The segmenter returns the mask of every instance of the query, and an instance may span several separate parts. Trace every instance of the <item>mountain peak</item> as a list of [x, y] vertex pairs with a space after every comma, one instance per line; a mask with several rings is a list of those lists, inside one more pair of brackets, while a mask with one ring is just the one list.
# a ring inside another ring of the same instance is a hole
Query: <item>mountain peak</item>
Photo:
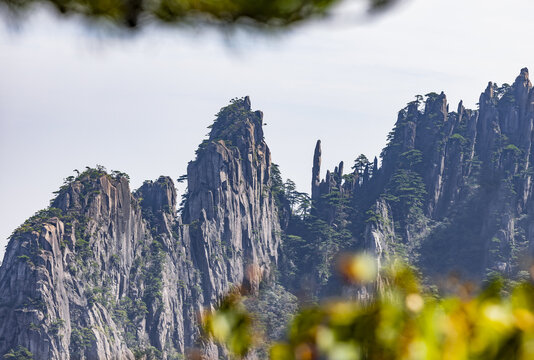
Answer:
[[516, 94], [520, 97], [526, 97], [527, 93], [532, 87], [532, 85], [529, 79], [529, 72], [527, 67], [521, 69], [520, 73], [515, 80], [514, 86], [516, 87], [516, 91], [518, 91], [523, 94]]
[[213, 124], [207, 127], [211, 129], [208, 139], [205, 139], [199, 146], [197, 153], [198, 156], [210, 143], [221, 143], [228, 147], [236, 147], [244, 151], [259, 144], [263, 141], [263, 112], [259, 111], [251, 111], [251, 104], [249, 96], [241, 98], [235, 98], [230, 101], [230, 104], [223, 108], [216, 114], [216, 118]]

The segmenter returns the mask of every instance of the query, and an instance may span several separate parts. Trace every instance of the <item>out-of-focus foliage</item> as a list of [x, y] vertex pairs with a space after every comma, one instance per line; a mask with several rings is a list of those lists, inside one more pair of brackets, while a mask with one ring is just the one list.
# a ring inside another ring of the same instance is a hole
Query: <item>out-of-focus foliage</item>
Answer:
[[256, 353], [260, 359], [268, 358], [269, 348], [272, 342], [277, 341], [281, 341], [285, 336], [285, 331], [286, 327], [298, 309], [298, 301], [297, 297], [289, 292], [279, 284], [274, 284], [260, 288], [258, 295], [245, 298], [243, 302], [247, 309], [251, 312], [254, 322], [254, 328], [263, 341], [259, 342], [255, 350]]
[[[453, 360], [472, 359], [534, 359], [534, 286], [527, 282], [516, 285], [509, 294], [504, 295], [502, 281], [493, 280], [476, 296], [468, 285], [458, 285], [456, 294], [439, 299], [424, 291], [412, 269], [399, 263], [394, 263], [379, 274], [379, 282], [386, 285], [370, 301], [337, 300], [304, 309], [297, 314], [289, 326], [287, 340], [271, 346], [270, 359], [277, 360], [331, 359], [336, 360], [379, 359], [449, 359]], [[238, 355], [245, 354], [251, 343], [248, 336], [241, 338], [238, 334], [250, 334], [251, 323], [247, 321], [231, 321], [231, 326], [224, 323], [219, 330], [216, 318], [247, 318], [240, 308], [235, 306], [238, 302], [234, 295], [230, 295], [231, 301], [223, 308], [207, 317], [208, 331], [218, 340], [225, 344]], [[361, 255], [348, 258], [344, 264], [352, 269], [344, 274], [353, 276], [352, 282], [361, 284], [367, 278], [367, 272], [362, 266], [370, 261]], [[221, 330], [230, 337], [216, 336]], [[242, 344], [236, 347], [236, 342]]]
[[[0, 0], [0, 8], [6, 9], [14, 14], [26, 10], [36, 4], [43, 4], [52, 5], [61, 14], [68, 15], [72, 14], [81, 15], [85, 18], [104, 20], [113, 24], [130, 29], [142, 27], [149, 23], [190, 24], [241, 25], [245, 24], [261, 28], [280, 28], [327, 15], [335, 5], [341, 2], [341, 0], [197, 0], [95, 0], [91, 1], [81, 0]], [[398, 0], [361, 0], [369, 3], [370, 10], [381, 10]]]
[[236, 355], [241, 357], [247, 354], [249, 350], [253, 347], [255, 340], [255, 333], [253, 329], [252, 317], [247, 311], [241, 301], [240, 289], [234, 287], [229, 294], [220, 301], [217, 311], [205, 313], [202, 319], [203, 330], [221, 344], [225, 344], [229, 351]]

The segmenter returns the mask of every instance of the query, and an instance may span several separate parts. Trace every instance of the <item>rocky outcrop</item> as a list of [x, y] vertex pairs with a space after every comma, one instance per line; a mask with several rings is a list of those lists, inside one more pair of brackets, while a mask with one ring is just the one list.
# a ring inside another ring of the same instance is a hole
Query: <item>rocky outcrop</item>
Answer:
[[[400, 111], [379, 163], [360, 155], [349, 173], [342, 161], [321, 180], [321, 142], [316, 143], [312, 165], [311, 198], [295, 190], [294, 182], [284, 182], [264, 140], [262, 112], [251, 110], [250, 98], [235, 99], [218, 113], [208, 138], [201, 143], [187, 170], [188, 189], [179, 210], [173, 181], [168, 176], [146, 182], [132, 194], [126, 174], [89, 168], [79, 176], [67, 179], [48, 209], [37, 213], [12, 234], [0, 272], [0, 355], [26, 348], [38, 359], [180, 359], [191, 347], [199, 348], [206, 359], [226, 358], [226, 352], [200, 336], [199, 317], [235, 284], [250, 294], [257, 293], [261, 283], [279, 283], [313, 301], [343, 289], [343, 279], [332, 271], [339, 250], [364, 250], [375, 255], [379, 267], [396, 256], [420, 267], [426, 276], [443, 276], [453, 269], [477, 281], [494, 272], [517, 278], [521, 275], [521, 256], [534, 253], [534, 204], [532, 172], [534, 109], [534, 92], [525, 67], [512, 85], [490, 83], [480, 97], [479, 110], [467, 110], [460, 101], [456, 111], [450, 111], [445, 93], [421, 95]], [[342, 291], [365, 300], [376, 289], [361, 287]], [[275, 269], [286, 273], [275, 279]], [[282, 237], [280, 218], [287, 236]]]
[[325, 179], [321, 180], [320, 174], [321, 166], [321, 141], [318, 140], [315, 147], [312, 171], [311, 202], [312, 206], [311, 210], [311, 214], [323, 219], [332, 225], [339, 209], [328, 200], [328, 197], [335, 196], [346, 198], [350, 197], [356, 185], [369, 179], [369, 169], [367, 168], [364, 176], [360, 179], [358, 172], [356, 171], [346, 177], [344, 175], [344, 162], [342, 161], [331, 171], [327, 169]]
[[315, 148], [313, 160], [312, 175], [311, 200], [315, 201], [319, 200], [320, 196], [320, 184], [321, 180], [320, 176], [321, 160], [321, 142], [322, 141], [318, 140]]
[[256, 291], [262, 279], [268, 277], [277, 262], [280, 232], [274, 200], [270, 192], [271, 182], [270, 178], [271, 164], [270, 151], [263, 138], [262, 124], [263, 116], [260, 112], [251, 112], [248, 96], [223, 109], [213, 127], [208, 144], [198, 152], [197, 159], [188, 165], [188, 194], [186, 206], [184, 210], [184, 219], [195, 231], [191, 233], [195, 255], [195, 260], [204, 277], [203, 297], [210, 304], [232, 284], [239, 284], [244, 281], [251, 291]]
[[77, 177], [68, 178], [49, 208], [38, 213], [16, 230], [10, 240], [0, 272], [0, 355], [22, 348], [28, 349], [36, 359], [88, 359], [181, 358], [188, 348], [205, 346], [205, 358], [219, 358], [219, 350], [212, 344], [201, 342], [198, 319], [203, 310], [210, 307], [234, 285], [243, 284], [252, 292], [258, 290], [260, 282], [269, 281], [276, 266], [280, 241], [280, 227], [270, 188], [271, 159], [269, 150], [263, 139], [261, 112], [251, 112], [249, 97], [232, 101], [232, 105], [222, 109], [212, 128], [210, 138], [200, 145], [196, 160], [188, 166], [188, 190], [181, 217], [176, 213], [177, 196], [173, 181], [167, 177], [145, 182], [135, 193], [130, 192], [127, 175], [117, 172], [108, 175], [103, 168], [88, 169]]
[[[478, 110], [465, 109], [461, 101], [456, 111], [450, 111], [445, 94], [429, 93], [425, 100], [420, 96], [400, 111], [395, 126], [381, 155], [382, 165], [368, 163], [357, 182], [348, 177], [341, 183], [332, 182], [333, 175], [329, 172], [324, 182], [324, 195], [332, 186], [342, 189], [349, 186], [352, 190], [352, 205], [353, 213], [351, 229], [358, 240], [346, 247], [373, 250], [379, 259], [386, 254], [399, 256], [423, 268], [426, 274], [444, 275], [454, 269], [469, 277], [479, 280], [491, 272], [498, 272], [514, 277], [521, 271], [519, 258], [534, 246], [532, 214], [533, 206], [531, 164], [532, 152], [534, 108], [534, 95], [528, 71], [525, 67], [511, 86], [506, 84], [499, 87], [491, 81], [480, 97]], [[392, 228], [383, 224], [396, 224]]]
[[391, 210], [385, 199], [378, 199], [372, 210], [371, 216], [368, 220], [368, 224], [365, 229], [364, 238], [364, 248], [376, 258], [377, 268], [379, 268], [391, 261], [395, 253], [392, 247], [395, 246], [395, 226], [391, 214]]
[[[95, 358], [106, 358], [115, 355], [133, 359], [133, 354], [120, 339], [120, 330], [113, 321], [111, 312], [92, 300], [97, 296], [102, 296], [105, 290], [110, 299], [119, 299], [130, 286], [130, 269], [140, 245], [146, 241], [146, 231], [140, 215], [133, 205], [126, 178], [111, 179], [96, 172], [84, 173], [83, 177], [67, 185], [53, 203], [55, 212], [41, 213], [28, 221], [13, 234], [0, 272], [1, 324], [0, 354], [17, 345], [24, 346], [41, 359], [68, 359], [84, 352]], [[105, 337], [92, 331], [93, 327], [109, 330]]]
[[[137, 197], [131, 194], [127, 179], [123, 176], [113, 178], [100, 170], [90, 169], [62, 189], [49, 210], [28, 221], [13, 236], [9, 244], [5, 263], [0, 270], [1, 326], [0, 354], [18, 346], [23, 346], [31, 351], [37, 359], [63, 359], [76, 358], [99, 359], [131, 358], [151, 349], [166, 357], [184, 351], [187, 345], [191, 346], [198, 331], [196, 324], [195, 296], [191, 288], [198, 280], [191, 263], [190, 245], [185, 231], [174, 221], [175, 199], [174, 187], [170, 178], [161, 178], [155, 183], [145, 183], [137, 193], [146, 197]], [[186, 306], [186, 298], [191, 304]]]

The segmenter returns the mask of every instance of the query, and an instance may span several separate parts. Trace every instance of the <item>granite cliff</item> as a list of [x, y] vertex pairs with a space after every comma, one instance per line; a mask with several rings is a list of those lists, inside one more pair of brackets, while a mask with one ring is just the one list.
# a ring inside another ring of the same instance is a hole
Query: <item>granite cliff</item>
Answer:
[[344, 175], [342, 162], [333, 172], [327, 171], [325, 180], [319, 178], [321, 150], [318, 142], [313, 160], [312, 179], [312, 200], [317, 217], [335, 226], [341, 202], [328, 201], [334, 193], [343, 200], [350, 221], [343, 226], [350, 231], [352, 237], [338, 245], [344, 249], [373, 251], [379, 263], [396, 256], [418, 266], [428, 278], [436, 279], [453, 271], [477, 282], [497, 273], [510, 278], [526, 277], [525, 265], [533, 254], [534, 238], [532, 163], [533, 148], [534, 93], [527, 68], [523, 68], [512, 85], [490, 83], [480, 97], [478, 110], [468, 110], [461, 101], [456, 111], [450, 111], [445, 94], [429, 93], [425, 97], [419, 96], [399, 112], [397, 121], [381, 154], [381, 166], [364, 158], [357, 159], [351, 173]]
[[[218, 113], [208, 138], [201, 143], [187, 170], [187, 190], [179, 206], [173, 180], [163, 176], [132, 191], [126, 174], [97, 167], [67, 179], [48, 209], [38, 212], [12, 233], [0, 271], [0, 355], [24, 356], [31, 353], [34, 359], [181, 359], [189, 349], [200, 349], [197, 354], [209, 359], [227, 358], [226, 351], [203, 338], [198, 324], [204, 310], [211, 308], [234, 285], [251, 296], [249, 303], [260, 309], [264, 324], [273, 338], [282, 336], [285, 316], [296, 309], [294, 294], [306, 302], [334, 294], [368, 298], [375, 289], [344, 287], [333, 266], [340, 251], [362, 251], [373, 253], [379, 265], [398, 257], [420, 268], [429, 285], [452, 271], [479, 282], [496, 273], [514, 280], [527, 276], [526, 267], [534, 251], [534, 193], [532, 157], [533, 153], [534, 93], [526, 67], [511, 85], [490, 83], [481, 95], [478, 110], [468, 110], [461, 103], [451, 112], [445, 94], [432, 93], [418, 97], [401, 110], [379, 159], [359, 156], [350, 169], [342, 162], [321, 179], [321, 141], [316, 144], [312, 163], [311, 196], [298, 192], [292, 180], [284, 181], [263, 138], [263, 113], [251, 110], [250, 98], [235, 99]], [[261, 351], [250, 356], [265, 357]]]
[[165, 177], [145, 182], [138, 190], [131, 192], [126, 174], [120, 172], [106, 173], [103, 168], [91, 169], [67, 179], [48, 209], [39, 212], [13, 232], [0, 271], [0, 355], [29, 350], [35, 359], [92, 359], [181, 358], [188, 348], [201, 348], [207, 358], [218, 358], [219, 348], [199, 338], [198, 316], [232, 286], [244, 283], [248, 291], [257, 292], [260, 282], [268, 282], [277, 263], [280, 234], [277, 213], [270, 190], [270, 151], [263, 139], [261, 112], [251, 112], [249, 97], [235, 100], [218, 114], [209, 138], [198, 149], [196, 159], [188, 165], [188, 189], [180, 217], [177, 213], [177, 196], [172, 179]]

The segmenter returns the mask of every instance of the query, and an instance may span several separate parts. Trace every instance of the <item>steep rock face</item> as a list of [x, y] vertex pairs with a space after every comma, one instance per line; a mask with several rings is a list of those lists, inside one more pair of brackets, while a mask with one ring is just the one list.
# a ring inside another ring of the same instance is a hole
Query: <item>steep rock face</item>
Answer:
[[257, 291], [260, 281], [268, 277], [277, 262], [278, 252], [281, 237], [276, 208], [270, 190], [271, 182], [270, 178], [271, 164], [270, 151], [263, 138], [262, 124], [263, 116], [261, 112], [250, 112], [250, 101], [247, 97], [235, 102], [230, 106], [222, 110], [213, 126], [208, 143], [198, 151], [197, 159], [188, 165], [188, 198], [184, 218], [194, 230], [191, 234], [196, 264], [203, 274], [203, 296], [206, 304], [210, 304], [232, 284], [240, 284], [244, 281], [251, 291]]
[[89, 170], [63, 188], [48, 213], [24, 225], [15, 234], [9, 244], [6, 260], [0, 271], [1, 327], [0, 354], [18, 346], [24, 346], [32, 352], [36, 359], [133, 359], [152, 347], [162, 356], [169, 357], [185, 350], [185, 346], [192, 346], [197, 333], [195, 301], [192, 285], [200, 281], [192, 266], [188, 236], [175, 222], [175, 195], [173, 183], [169, 178], [160, 178], [156, 183], [146, 182], [136, 194], [144, 199], [134, 197], [130, 192], [127, 179], [123, 176], [113, 178], [99, 170]]
[[[145, 229], [139, 213], [133, 206], [127, 182], [122, 178], [111, 180], [94, 173], [95, 180], [91, 178], [92, 174], [68, 185], [54, 202], [58, 217], [43, 214], [36, 219], [31, 219], [16, 231], [9, 244], [0, 273], [0, 290], [2, 302], [2, 311], [0, 353], [4, 353], [15, 344], [24, 346], [41, 359], [53, 358], [62, 359], [74, 358], [82, 351], [95, 358], [109, 358], [114, 355], [133, 359], [133, 354], [121, 343], [118, 329], [111, 320], [112, 316], [108, 310], [90, 300], [96, 285], [104, 285], [112, 298], [118, 299], [129, 285], [130, 279], [127, 269], [131, 268], [139, 242], [145, 242]], [[93, 327], [108, 328], [109, 335], [100, 337], [86, 329]], [[92, 264], [95, 259], [99, 261], [98, 268]]]
[[[192, 246], [190, 241], [188, 227], [181, 224], [181, 220], [176, 217], [176, 192], [172, 180], [168, 177], [160, 177], [156, 182], [146, 181], [134, 194], [140, 204], [143, 217], [150, 229], [152, 240], [149, 247], [145, 249], [149, 262], [145, 267], [144, 281], [148, 283], [145, 287], [143, 300], [147, 307], [146, 320], [146, 332], [143, 336], [145, 347], [154, 346], [164, 358], [176, 356], [184, 353], [187, 348], [194, 346], [198, 333], [198, 327], [197, 318], [201, 293], [200, 285], [201, 281], [200, 275], [193, 262]], [[138, 293], [132, 293], [130, 297], [134, 299], [139, 298]]]
[[311, 200], [315, 201], [319, 200], [320, 196], [320, 186], [321, 178], [320, 180], [321, 157], [321, 142], [322, 141], [318, 140], [315, 148], [313, 160], [312, 175]]
[[382, 199], [379, 199], [373, 208], [373, 214], [374, 218], [365, 229], [364, 239], [368, 242], [364, 244], [364, 248], [368, 250], [373, 255], [376, 260], [378, 269], [380, 268], [386, 263], [391, 260], [392, 252], [390, 248], [395, 239], [395, 226], [392, 220], [391, 211], [386, 201]]
[[332, 172], [327, 169], [325, 179], [321, 180], [320, 174], [321, 168], [321, 141], [318, 139], [314, 152], [312, 172], [311, 197], [311, 201], [313, 205], [310, 212], [315, 216], [321, 218], [331, 225], [336, 217], [338, 209], [329, 202], [328, 197], [334, 196], [347, 197], [351, 195], [356, 185], [368, 180], [369, 169], [367, 167], [361, 177], [356, 170], [351, 174], [344, 176], [344, 163], [342, 160], [335, 168]]
[[[209, 307], [233, 285], [244, 283], [251, 291], [257, 291], [260, 281], [268, 280], [277, 262], [280, 228], [270, 189], [270, 152], [263, 139], [261, 112], [250, 112], [250, 101], [246, 97], [221, 110], [209, 140], [202, 144], [197, 157], [188, 167], [188, 191], [182, 212], [184, 220], [177, 215], [175, 186], [169, 177], [161, 177], [155, 181], [146, 181], [134, 194], [130, 191], [127, 176], [119, 172], [108, 174], [101, 168], [89, 169], [76, 177], [68, 178], [49, 208], [36, 214], [15, 231], [9, 243], [0, 272], [0, 356], [22, 347], [33, 353], [35, 359], [89, 359], [180, 358], [189, 348], [200, 347], [198, 315]], [[206, 358], [219, 358], [220, 351], [209, 342], [203, 351]]]
[[[479, 280], [494, 271], [510, 276], [518, 276], [521, 270], [520, 257], [526, 255], [534, 240], [532, 181], [532, 153], [534, 106], [534, 94], [527, 69], [523, 68], [512, 85], [505, 84], [500, 87], [490, 82], [480, 97], [478, 110], [467, 110], [460, 101], [457, 111], [450, 111], [445, 94], [429, 93], [425, 100], [420, 96], [399, 112], [396, 124], [381, 155], [382, 163], [380, 167], [369, 162], [362, 173], [334, 181], [336, 172], [327, 174], [313, 200], [316, 207], [323, 209], [322, 218], [327, 219], [324, 203], [332, 189], [351, 189], [351, 217], [348, 226], [356, 240], [343, 244], [342, 248], [374, 250], [379, 260], [386, 255], [400, 257], [421, 267], [427, 275], [444, 275], [454, 269], [471, 278]], [[314, 172], [312, 183], [319, 183]]]
[[[532, 135], [532, 87], [528, 78], [528, 69], [522, 69], [514, 84], [498, 87], [491, 82], [480, 98], [480, 110], [466, 110], [460, 102], [457, 112], [449, 112], [444, 94], [428, 94], [423, 111], [418, 109], [420, 104], [411, 104], [399, 118], [390, 143], [384, 151], [382, 169], [373, 181], [383, 187], [374, 194], [388, 200], [394, 210], [393, 216], [398, 224], [396, 231], [397, 242], [409, 248], [409, 258], [420, 265], [429, 273], [443, 274], [453, 269], [462, 271], [467, 276], [480, 278], [495, 270], [510, 275], [518, 271], [518, 256], [531, 240], [527, 239], [530, 215], [524, 205], [532, 201], [530, 166]], [[403, 198], [409, 196], [414, 203], [407, 205]], [[416, 194], [419, 184], [421, 192]]]
[[[39, 212], [13, 233], [0, 269], [0, 356], [20, 346], [29, 349], [37, 359], [87, 359], [180, 358], [190, 347], [201, 347], [204, 358], [213, 359], [227, 356], [225, 351], [199, 337], [199, 316], [234, 284], [251, 293], [257, 293], [261, 282], [271, 282], [283, 244], [281, 285], [314, 301], [322, 296], [334, 294], [344, 285], [332, 268], [339, 250], [364, 250], [373, 253], [379, 266], [396, 256], [421, 267], [425, 275], [443, 276], [454, 269], [478, 281], [494, 271], [514, 277], [521, 276], [521, 255], [534, 253], [534, 203], [531, 160], [533, 153], [534, 94], [527, 69], [522, 69], [512, 86], [490, 83], [481, 95], [478, 110], [468, 110], [460, 103], [456, 111], [450, 111], [445, 94], [431, 93], [412, 102], [399, 112], [394, 128], [381, 155], [381, 166], [361, 155], [347, 174], [343, 161], [321, 181], [321, 144], [318, 140], [313, 157], [311, 199], [288, 182], [284, 184], [262, 135], [263, 113], [251, 110], [249, 97], [234, 100], [217, 115], [208, 139], [202, 142], [187, 170], [188, 189], [179, 213], [176, 209], [176, 193], [172, 179], [165, 177], [146, 182], [132, 194], [125, 174], [94, 169], [68, 179], [49, 209]], [[362, 288], [341, 290], [365, 300], [375, 289]], [[281, 245], [280, 216], [286, 235]]]

